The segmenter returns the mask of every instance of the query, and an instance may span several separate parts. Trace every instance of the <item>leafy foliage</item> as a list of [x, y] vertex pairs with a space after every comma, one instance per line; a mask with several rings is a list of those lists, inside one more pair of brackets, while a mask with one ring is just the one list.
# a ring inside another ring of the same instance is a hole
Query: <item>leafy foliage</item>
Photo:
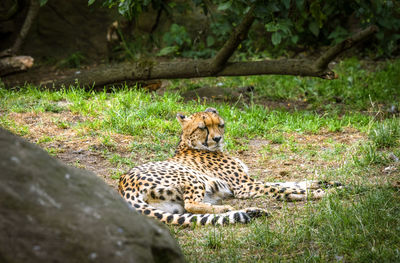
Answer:
[[[377, 56], [389, 56], [397, 51], [400, 37], [400, 3], [396, 1], [380, 0], [371, 2], [367, 0], [348, 1], [344, 0], [335, 1], [331, 0], [326, 1], [320, 0], [279, 0], [267, 1], [245, 0], [219, 0], [209, 1], [193, 0], [192, 4], [185, 2], [174, 1], [167, 3], [160, 0], [103, 0], [103, 4], [108, 7], [117, 7], [121, 14], [131, 19], [137, 18], [140, 13], [150, 8], [157, 9], [162, 9], [169, 13], [173, 12], [173, 8], [183, 11], [193, 8], [201, 8], [210, 21], [210, 25], [206, 37], [198, 41], [194, 41], [183, 25], [173, 24], [170, 29], [163, 37], [164, 47], [157, 55], [178, 55], [195, 57], [210, 56], [214, 54], [213, 50], [218, 49], [231, 33], [233, 28], [238, 24], [251, 5], [257, 5], [255, 12], [257, 19], [257, 28], [252, 30], [248, 39], [244, 41], [241, 50], [247, 52], [258, 52], [267, 49], [267, 56], [284, 54], [286, 50], [295, 50], [340, 42], [353, 31], [371, 24], [379, 25], [380, 30], [375, 36], [373, 43], [375, 47]], [[90, 6], [96, 0], [89, 0]]]
[[[110, 8], [117, 7], [120, 14], [125, 16], [131, 19], [136, 17], [142, 12], [152, 5], [155, 6], [159, 6], [162, 2], [163, 1], [152, 0], [154, 1], [148, 0], [103, 0], [103, 5], [108, 7]], [[88, 5], [92, 5], [95, 1], [96, 0], [88, 0]]]
[[179, 55], [179, 51], [182, 51], [186, 46], [190, 46], [192, 41], [185, 28], [185, 27], [176, 24], [172, 24], [170, 28], [170, 31], [164, 34], [163, 39], [163, 40], [166, 45], [157, 55], [159, 56], [163, 56], [171, 54], [174, 54]]
[[58, 66], [62, 67], [75, 68], [79, 68], [83, 62], [85, 62], [86, 59], [84, 55], [80, 52], [76, 52], [74, 53], [73, 53], [66, 58], [58, 62]]

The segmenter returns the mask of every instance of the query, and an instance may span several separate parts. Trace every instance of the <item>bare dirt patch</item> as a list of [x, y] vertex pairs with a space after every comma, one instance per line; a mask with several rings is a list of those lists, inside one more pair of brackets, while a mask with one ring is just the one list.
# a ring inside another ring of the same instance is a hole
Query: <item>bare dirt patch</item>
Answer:
[[[288, 133], [283, 136], [289, 138], [294, 146], [292, 148], [286, 144], [280, 144], [274, 143], [269, 140], [259, 139], [254, 139], [249, 142], [249, 151], [238, 152], [239, 158], [247, 164], [260, 179], [275, 180], [300, 180], [306, 178], [310, 179], [313, 177], [315, 170], [327, 169], [336, 167], [341, 164], [334, 160], [320, 158], [321, 154], [328, 151], [334, 151], [335, 144], [341, 145], [345, 148], [349, 148], [360, 141], [366, 139], [364, 135], [357, 131], [352, 129], [348, 129], [337, 133], [323, 131], [319, 134], [306, 134]], [[279, 153], [279, 155], [274, 157], [271, 155]], [[304, 149], [309, 150], [309, 152], [305, 152]]]
[[[127, 171], [131, 167], [111, 162], [109, 157], [114, 154], [126, 158], [134, 158], [133, 162], [138, 164], [146, 162], [150, 157], [139, 153], [132, 153], [130, 143], [138, 139], [131, 136], [108, 132], [88, 130], [87, 126], [79, 124], [92, 121], [93, 117], [79, 116], [67, 110], [57, 113], [46, 112], [42, 113], [9, 113], [8, 118], [13, 120], [19, 125], [27, 126], [29, 131], [25, 137], [30, 141], [38, 144], [65, 163], [92, 171], [105, 180], [107, 184], [116, 189], [118, 181], [113, 175]], [[320, 171], [334, 169], [340, 166], [343, 162], [342, 158], [348, 154], [352, 146], [365, 139], [364, 135], [354, 129], [346, 129], [340, 132], [322, 132], [318, 134], [308, 134], [288, 133], [283, 136], [290, 141], [290, 146], [286, 143], [279, 144], [263, 139], [250, 139], [248, 150], [232, 152], [231, 154], [236, 156], [249, 166], [250, 171], [258, 180], [267, 181], [298, 181], [306, 179], [312, 179], [320, 176]], [[263, 198], [252, 200], [229, 200], [229, 204], [239, 208], [247, 206], [258, 206], [278, 209], [283, 205]], [[339, 153], [341, 158], [325, 159], [321, 157], [325, 152], [334, 151], [335, 145], [342, 145], [345, 150]], [[111, 143], [106, 143], [102, 140], [106, 135]]]
[[93, 120], [93, 118], [74, 114], [68, 111], [64, 111], [59, 113], [52, 113], [48, 112], [40, 113], [11, 113], [7, 116], [19, 125], [27, 126], [29, 131], [25, 138], [47, 150], [57, 158], [66, 163], [77, 167], [89, 170], [101, 177], [112, 187], [116, 188], [117, 182], [110, 177], [117, 171], [117, 167], [111, 163], [106, 157], [105, 150], [117, 153], [123, 155], [127, 153], [129, 144], [132, 139], [131, 136], [110, 133], [106, 133], [110, 138], [118, 147], [111, 147], [105, 144], [101, 141], [100, 134], [93, 134], [93, 132], [79, 127], [80, 123]]
[[[245, 151], [238, 151], [233, 154], [243, 161], [249, 168], [251, 174], [261, 181], [292, 181], [313, 180], [319, 180], [323, 171], [335, 169], [342, 165], [345, 158], [349, 158], [352, 153], [353, 147], [361, 141], [366, 139], [364, 135], [354, 129], [349, 128], [339, 132], [331, 132], [323, 131], [318, 134], [309, 134], [287, 133], [283, 137], [289, 138], [296, 148], [301, 149], [310, 149], [310, 153], [306, 153], [302, 150], [296, 151], [292, 149], [286, 144], [279, 144], [263, 139], [254, 139], [249, 141], [249, 149]], [[256, 206], [265, 207], [267, 201], [268, 208], [280, 209], [283, 204], [264, 198], [247, 200], [231, 200], [230, 204], [237, 207]], [[343, 145], [344, 150], [340, 154], [341, 158], [328, 159], [320, 158], [326, 152], [333, 152], [335, 145]], [[284, 204], [288, 206], [302, 205], [301, 202], [296, 204], [292, 203]]]

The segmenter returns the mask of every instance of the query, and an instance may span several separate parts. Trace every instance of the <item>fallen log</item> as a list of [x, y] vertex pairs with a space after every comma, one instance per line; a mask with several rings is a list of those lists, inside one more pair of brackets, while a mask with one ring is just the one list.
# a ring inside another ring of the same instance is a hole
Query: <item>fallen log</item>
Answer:
[[32, 57], [28, 56], [14, 56], [10, 57], [6, 57], [0, 58], [0, 76], [3, 76], [27, 70], [33, 66], [34, 60]]
[[215, 59], [201, 60], [159, 62], [150, 60], [145, 60], [137, 62], [122, 63], [114, 65], [104, 65], [91, 69], [78, 71], [72, 76], [65, 77], [40, 83], [41, 86], [52, 89], [58, 89], [62, 87], [67, 87], [78, 84], [82, 87], [101, 87], [118, 83], [159, 79], [197, 78], [202, 77], [235, 76], [260, 75], [266, 75], [270, 74], [279, 75], [312, 76], [330, 80], [337, 78], [337, 74], [328, 68], [328, 64], [342, 52], [369, 38], [373, 33], [377, 32], [377, 26], [370, 26], [336, 45], [331, 47], [315, 60], [305, 59], [286, 59], [257, 61], [237, 62], [226, 62], [220, 71], [215, 71]]

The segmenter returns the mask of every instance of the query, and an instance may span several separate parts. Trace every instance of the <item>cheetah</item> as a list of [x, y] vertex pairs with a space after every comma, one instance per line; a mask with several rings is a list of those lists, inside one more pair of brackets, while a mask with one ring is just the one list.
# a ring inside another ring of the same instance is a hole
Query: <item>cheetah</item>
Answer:
[[143, 214], [170, 225], [188, 226], [193, 224], [202, 225], [221, 225], [239, 223], [249, 223], [253, 218], [270, 215], [266, 209], [254, 207], [237, 210], [230, 206], [222, 204], [222, 200], [230, 198], [245, 199], [266, 196], [280, 200], [295, 201], [309, 198], [318, 199], [324, 196], [326, 192], [323, 188], [330, 186], [339, 186], [339, 183], [332, 183], [313, 181], [274, 183], [256, 181], [249, 176], [247, 166], [240, 160], [223, 153], [225, 123], [215, 108], [209, 108], [202, 112], [197, 112], [188, 117], [177, 113], [177, 118], [182, 128], [182, 133], [177, 147], [174, 156], [165, 161], [151, 162], [136, 167], [120, 177], [119, 186], [119, 193], [133, 208]]

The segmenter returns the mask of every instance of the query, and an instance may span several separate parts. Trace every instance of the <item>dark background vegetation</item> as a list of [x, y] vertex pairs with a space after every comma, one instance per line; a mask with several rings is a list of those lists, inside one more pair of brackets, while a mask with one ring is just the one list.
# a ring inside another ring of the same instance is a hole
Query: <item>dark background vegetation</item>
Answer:
[[[226, 201], [235, 208], [258, 206], [270, 209], [272, 217], [253, 221], [249, 224], [223, 227], [189, 228], [169, 227], [170, 232], [178, 241], [187, 260], [193, 262], [266, 262], [270, 261], [329, 262], [400, 262], [400, 160], [400, 64], [399, 55], [400, 1], [293, 0], [273, 1], [165, 1], [71, 0], [67, 1], [45, 0], [2, 0], [0, 4], [0, 51], [11, 47], [15, 42], [31, 4], [35, 1], [41, 5], [22, 46], [15, 55], [31, 55], [35, 60], [34, 66], [26, 72], [4, 76], [0, 81], [0, 126], [42, 147], [51, 155], [67, 164], [93, 171], [116, 191], [119, 177], [132, 167], [146, 162], [164, 160], [172, 155], [179, 138], [180, 127], [175, 118], [177, 113], [189, 114], [211, 107], [217, 108], [226, 123], [226, 151], [247, 163], [254, 178], [264, 181], [332, 180], [343, 182], [345, 188], [321, 200], [295, 203], [276, 202], [266, 198]], [[312, 77], [270, 75], [161, 80], [145, 84], [128, 83], [99, 89], [85, 88], [78, 82], [57, 90], [41, 89], [37, 81], [76, 74], [102, 65], [106, 67], [127, 62], [137, 62], [144, 66], [156, 61], [195, 61], [215, 56], [254, 4], [256, 18], [246, 38], [241, 43], [229, 61], [249, 61], [290, 58], [315, 60], [334, 45], [368, 26], [376, 25], [379, 30], [372, 37], [341, 54], [329, 66], [338, 76], [330, 80]], [[16, 80], [23, 84], [6, 86]]]
[[[55, 64], [61, 67], [76, 67], [97, 62], [132, 60], [145, 56], [196, 58], [211, 58], [228, 38], [232, 31], [252, 4], [256, 5], [256, 21], [250, 30], [248, 38], [242, 42], [236, 53], [235, 59], [254, 58], [274, 58], [282, 56], [290, 57], [309, 56], [316, 52], [322, 52], [324, 47], [340, 42], [351, 34], [371, 24], [379, 26], [379, 31], [368, 43], [360, 46], [363, 50], [361, 57], [379, 59], [397, 56], [399, 52], [398, 46], [400, 22], [400, 7], [398, 1], [321, 1], [317, 0], [275, 1], [120, 1], [115, 0], [99, 1], [88, 1], [80, 0], [62, 1], [42, 0], [39, 12], [19, 53], [33, 56], [39, 64]], [[0, 38], [0, 51], [11, 46], [23, 24], [30, 2], [26, 0], [3, 0], [0, 9]], [[112, 25], [113, 21], [118, 21], [118, 27]]]

